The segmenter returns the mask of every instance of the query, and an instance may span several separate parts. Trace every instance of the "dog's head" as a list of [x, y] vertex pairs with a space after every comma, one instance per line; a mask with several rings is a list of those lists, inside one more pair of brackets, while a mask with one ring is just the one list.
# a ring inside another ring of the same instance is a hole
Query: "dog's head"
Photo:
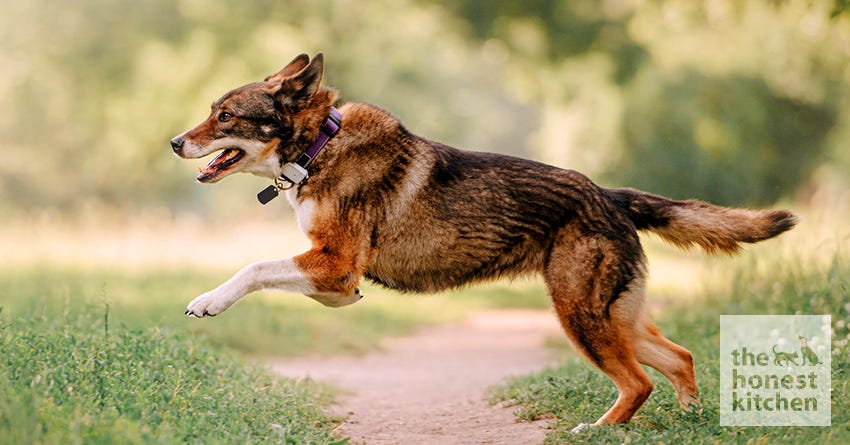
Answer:
[[213, 183], [232, 173], [245, 172], [274, 179], [280, 175], [282, 165], [296, 158], [316, 137], [336, 97], [333, 91], [320, 87], [323, 71], [323, 55], [318, 53], [311, 61], [305, 53], [295, 58], [279, 72], [268, 77], [264, 81], [247, 84], [228, 92], [212, 104], [210, 116], [197, 126], [171, 140], [171, 146], [175, 154], [182, 158], [201, 158], [215, 152], [221, 152], [201, 169], [197, 180], [204, 183]]

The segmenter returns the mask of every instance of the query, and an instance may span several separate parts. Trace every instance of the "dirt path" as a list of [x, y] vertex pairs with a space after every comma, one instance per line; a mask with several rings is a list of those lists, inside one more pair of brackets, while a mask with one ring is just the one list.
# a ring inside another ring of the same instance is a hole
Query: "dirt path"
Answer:
[[556, 358], [543, 346], [544, 338], [560, 333], [554, 314], [543, 311], [521, 310], [500, 310], [474, 313], [461, 323], [425, 329], [414, 336], [386, 341], [384, 351], [358, 357], [277, 359], [268, 361], [274, 371], [284, 376], [325, 381], [352, 392], [340, 397], [333, 413], [347, 417], [348, 421], [341, 427], [341, 433], [351, 437], [353, 443], [384, 444], [539, 444], [545, 436], [545, 422], [516, 423], [512, 408], [491, 407], [485, 400], [487, 388], [508, 376], [525, 374], [554, 363]]

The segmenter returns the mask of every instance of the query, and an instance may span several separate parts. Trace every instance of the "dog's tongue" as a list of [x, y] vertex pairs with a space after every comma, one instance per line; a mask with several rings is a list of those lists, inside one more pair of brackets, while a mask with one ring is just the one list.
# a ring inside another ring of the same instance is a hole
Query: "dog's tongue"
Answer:
[[202, 169], [202, 173], [213, 173], [224, 164], [235, 157], [239, 155], [239, 150], [231, 148], [223, 151], [217, 156], [213, 159]]

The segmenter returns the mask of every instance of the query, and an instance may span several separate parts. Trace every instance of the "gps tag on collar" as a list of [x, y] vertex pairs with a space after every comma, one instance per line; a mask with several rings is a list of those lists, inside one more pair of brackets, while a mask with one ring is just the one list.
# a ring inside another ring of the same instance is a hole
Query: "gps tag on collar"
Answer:
[[279, 191], [275, 185], [270, 185], [257, 194], [257, 198], [260, 203], [264, 205], [271, 201], [279, 195]]

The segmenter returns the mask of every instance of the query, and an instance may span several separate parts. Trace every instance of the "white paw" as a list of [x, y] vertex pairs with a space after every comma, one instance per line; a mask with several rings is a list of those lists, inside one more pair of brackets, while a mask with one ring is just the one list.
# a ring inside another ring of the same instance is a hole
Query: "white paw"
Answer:
[[570, 431], [573, 433], [579, 433], [583, 430], [587, 428], [590, 428], [596, 426], [593, 424], [585, 423], [581, 423], [575, 427]]
[[188, 304], [185, 314], [192, 317], [202, 318], [208, 316], [216, 316], [225, 310], [231, 305], [233, 301], [221, 295], [214, 290], [197, 297]]

